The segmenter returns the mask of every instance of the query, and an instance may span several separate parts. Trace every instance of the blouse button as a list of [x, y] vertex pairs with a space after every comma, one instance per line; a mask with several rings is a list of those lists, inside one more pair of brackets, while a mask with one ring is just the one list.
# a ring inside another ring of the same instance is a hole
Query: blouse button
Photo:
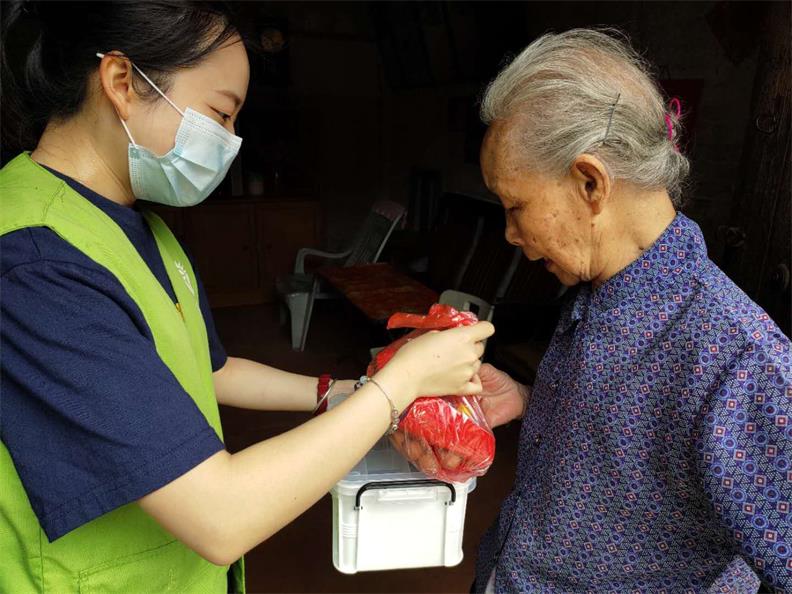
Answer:
[[536, 434], [536, 435], [534, 439], [534, 444], [535, 446], [539, 446], [541, 442], [541, 434]]

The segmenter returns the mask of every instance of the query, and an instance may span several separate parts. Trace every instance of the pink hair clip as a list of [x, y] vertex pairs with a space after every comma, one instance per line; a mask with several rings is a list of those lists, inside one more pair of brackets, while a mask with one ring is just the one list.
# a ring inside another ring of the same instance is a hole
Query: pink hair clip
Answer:
[[[677, 119], [681, 116], [681, 104], [680, 100], [676, 96], [669, 101], [669, 108], [673, 108], [675, 110]], [[668, 134], [668, 139], [673, 141], [673, 123], [671, 117], [669, 113], [665, 113], [664, 116]], [[677, 144], [678, 143], [674, 143], [674, 147], [677, 152], [679, 152], [679, 148]]]

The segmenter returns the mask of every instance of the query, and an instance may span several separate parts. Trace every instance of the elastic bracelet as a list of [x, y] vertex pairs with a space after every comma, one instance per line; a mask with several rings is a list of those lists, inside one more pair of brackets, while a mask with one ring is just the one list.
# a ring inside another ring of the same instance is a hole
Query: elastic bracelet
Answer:
[[313, 412], [314, 415], [320, 414], [326, 411], [328, 406], [328, 397], [335, 382], [329, 374], [323, 374], [318, 378], [317, 391], [317, 404]]
[[358, 389], [367, 383], [371, 383], [377, 387], [387, 400], [391, 409], [390, 418], [391, 422], [386, 435], [390, 435], [394, 433], [398, 430], [400, 415], [391, 398], [378, 382], [372, 378], [364, 375], [359, 380], [356, 385], [356, 389]]

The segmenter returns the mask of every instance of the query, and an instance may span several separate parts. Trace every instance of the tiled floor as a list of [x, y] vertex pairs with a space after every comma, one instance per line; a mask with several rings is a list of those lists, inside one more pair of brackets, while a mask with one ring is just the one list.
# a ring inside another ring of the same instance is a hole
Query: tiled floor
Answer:
[[[465, 527], [464, 548], [465, 558], [458, 567], [361, 573], [352, 576], [339, 573], [332, 565], [332, 517], [330, 495], [326, 496], [297, 520], [247, 555], [248, 592], [345, 592], [468, 592], [472, 579], [478, 540], [497, 515], [500, 502], [506, 495], [513, 481], [519, 424], [496, 429], [497, 451], [496, 460], [487, 475], [479, 479], [477, 488], [469, 496]], [[305, 353], [291, 352], [286, 326], [280, 328], [276, 308], [268, 306], [215, 310], [215, 317], [219, 332], [229, 354], [253, 359], [290, 371], [316, 375], [325, 371], [346, 379], [358, 376], [366, 369], [368, 347], [377, 341], [377, 332], [371, 330], [357, 314], [340, 303], [321, 303], [316, 310]], [[222, 413], [227, 445], [232, 452], [248, 445], [289, 430], [307, 419], [307, 415], [299, 413], [274, 413], [224, 409]]]

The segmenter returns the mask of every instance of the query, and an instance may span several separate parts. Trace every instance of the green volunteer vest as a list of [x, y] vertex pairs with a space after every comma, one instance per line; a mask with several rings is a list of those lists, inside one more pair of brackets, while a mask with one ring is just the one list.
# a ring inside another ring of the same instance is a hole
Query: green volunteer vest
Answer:
[[[21, 154], [0, 170], [0, 235], [28, 227], [47, 227], [112, 273], [140, 308], [152, 332], [158, 354], [186, 390], [222, 440], [222, 431], [213, 383], [207, 335], [199, 305], [195, 275], [179, 243], [159, 217], [149, 211], [145, 213], [180, 305], [176, 306], [118, 225], [62, 181], [34, 162], [28, 154]], [[212, 565], [168, 533], [135, 503], [127, 504], [77, 528], [53, 542], [49, 542], [32, 509], [7, 448], [0, 441], [0, 592], [97, 593], [185, 592], [214, 594], [227, 592], [227, 567]], [[242, 559], [231, 569], [238, 589], [244, 590]]]

